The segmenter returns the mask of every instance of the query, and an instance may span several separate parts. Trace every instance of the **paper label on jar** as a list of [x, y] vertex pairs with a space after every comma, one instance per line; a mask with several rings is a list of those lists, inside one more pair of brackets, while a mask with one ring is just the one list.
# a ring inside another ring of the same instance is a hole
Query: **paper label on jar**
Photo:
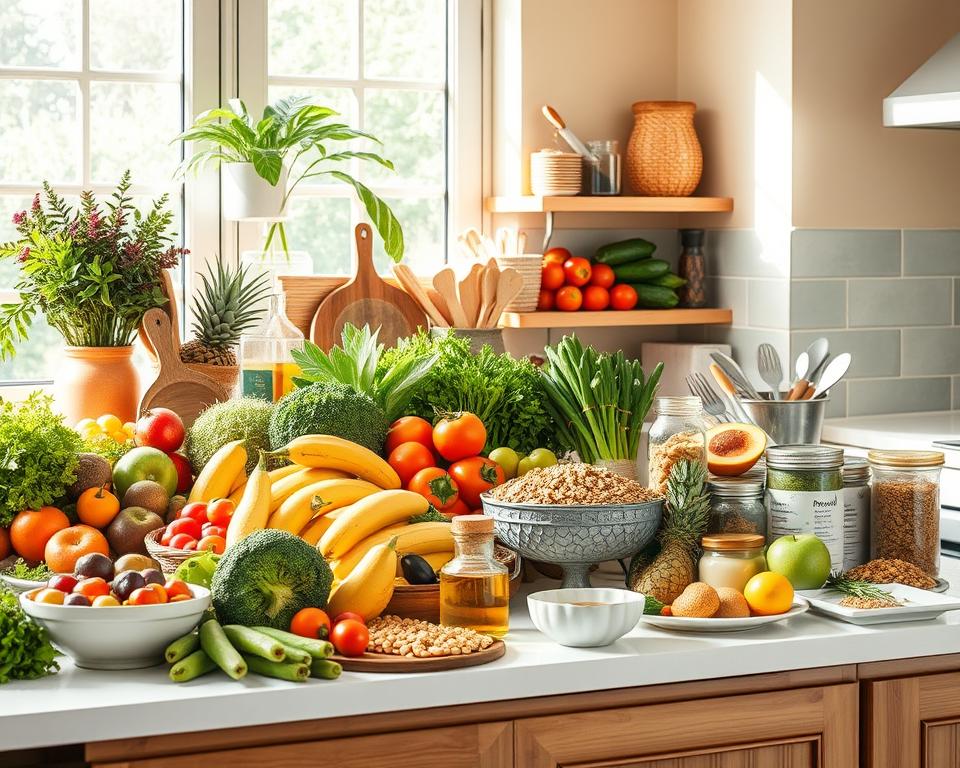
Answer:
[[790, 534], [813, 533], [823, 541], [830, 553], [832, 570], [842, 570], [844, 559], [844, 517], [843, 490], [813, 492], [776, 490], [768, 488], [766, 494], [766, 503], [768, 519], [768, 541]]
[[865, 563], [869, 560], [870, 538], [870, 489], [866, 486], [855, 486], [844, 488], [844, 547], [843, 570], [845, 571]]

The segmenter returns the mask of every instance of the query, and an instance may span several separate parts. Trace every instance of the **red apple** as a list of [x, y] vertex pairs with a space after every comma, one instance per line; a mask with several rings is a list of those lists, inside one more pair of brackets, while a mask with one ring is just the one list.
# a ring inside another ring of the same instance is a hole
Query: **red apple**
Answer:
[[193, 480], [192, 467], [188, 459], [180, 453], [173, 452], [167, 454], [173, 463], [177, 471], [178, 479], [176, 490], [177, 493], [185, 493], [192, 485]]
[[167, 408], [157, 407], [146, 411], [136, 423], [135, 432], [135, 441], [138, 446], [145, 446], [157, 448], [167, 453], [174, 452], [182, 446], [185, 435], [185, 430], [182, 420], [175, 412]]

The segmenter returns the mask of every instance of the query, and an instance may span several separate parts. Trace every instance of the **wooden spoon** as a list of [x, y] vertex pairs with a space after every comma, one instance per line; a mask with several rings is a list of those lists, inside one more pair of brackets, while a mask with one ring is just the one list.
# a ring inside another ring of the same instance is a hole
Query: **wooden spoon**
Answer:
[[433, 278], [433, 285], [437, 292], [443, 297], [455, 328], [463, 328], [468, 327], [468, 320], [458, 298], [456, 276], [452, 268], [447, 267], [439, 271]]
[[496, 303], [497, 293], [497, 288], [500, 273], [495, 261], [491, 260], [484, 269], [481, 286], [481, 303], [476, 327], [481, 328], [486, 328], [489, 320], [489, 316], [493, 309]]
[[523, 277], [517, 269], [508, 268], [500, 272], [498, 282], [496, 294], [496, 301], [487, 318], [487, 328], [494, 328], [498, 325], [500, 317], [507, 305], [516, 298], [523, 288]]
[[426, 313], [434, 325], [445, 325], [446, 321], [436, 305], [431, 299], [409, 266], [402, 264], [396, 264], [393, 268], [394, 274], [404, 289], [421, 307]]
[[460, 282], [458, 288], [459, 297], [467, 322], [467, 327], [476, 327], [480, 308], [480, 300], [481, 280], [484, 268], [480, 263], [474, 263], [465, 277]]
[[425, 290], [432, 303], [437, 307], [444, 321], [439, 326], [453, 327], [453, 321], [450, 312], [444, 297], [432, 287]]

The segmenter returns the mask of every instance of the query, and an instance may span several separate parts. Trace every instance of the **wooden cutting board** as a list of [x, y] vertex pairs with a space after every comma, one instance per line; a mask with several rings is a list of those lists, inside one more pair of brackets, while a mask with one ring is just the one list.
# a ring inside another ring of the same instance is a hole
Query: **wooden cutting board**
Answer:
[[340, 664], [344, 670], [350, 671], [380, 673], [414, 673], [440, 671], [483, 665], [501, 658], [505, 653], [506, 647], [503, 641], [498, 640], [486, 649], [472, 654], [423, 658], [412, 658], [366, 652], [360, 657], [347, 657], [335, 654], [329, 658]]
[[[174, 347], [178, 351], [181, 343], [179, 332], [179, 318], [175, 290], [171, 275], [169, 270], [161, 270], [161, 290], [169, 301], [162, 309], [169, 315]], [[159, 361], [156, 353], [145, 334], [142, 322], [138, 332], [138, 336], [155, 368], [159, 366]]]
[[373, 260], [372, 228], [367, 224], [358, 224], [355, 230], [357, 253], [357, 272], [351, 280], [328, 295], [318, 307], [311, 326], [310, 339], [324, 351], [340, 343], [342, 327], [348, 322], [358, 327], [368, 324], [373, 331], [380, 327], [379, 342], [391, 347], [399, 338], [411, 335], [420, 326], [427, 328], [426, 316], [413, 299], [404, 291], [388, 284], [377, 274]]
[[174, 334], [169, 315], [164, 309], [153, 308], [144, 315], [142, 330], [159, 360], [159, 372], [156, 379], [141, 399], [140, 408], [141, 413], [153, 407], [166, 407], [176, 412], [187, 427], [191, 426], [201, 411], [216, 402], [226, 401], [230, 397], [224, 387], [211, 378], [187, 368], [180, 360], [178, 347], [174, 346]]

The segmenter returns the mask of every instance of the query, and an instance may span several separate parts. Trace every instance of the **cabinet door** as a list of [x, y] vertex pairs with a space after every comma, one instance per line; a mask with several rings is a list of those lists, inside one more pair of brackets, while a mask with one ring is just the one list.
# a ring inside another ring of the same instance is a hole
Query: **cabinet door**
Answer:
[[519, 720], [515, 722], [516, 765], [526, 768], [748, 768], [850, 768], [858, 762], [858, 687], [852, 683], [839, 685], [659, 704]]

